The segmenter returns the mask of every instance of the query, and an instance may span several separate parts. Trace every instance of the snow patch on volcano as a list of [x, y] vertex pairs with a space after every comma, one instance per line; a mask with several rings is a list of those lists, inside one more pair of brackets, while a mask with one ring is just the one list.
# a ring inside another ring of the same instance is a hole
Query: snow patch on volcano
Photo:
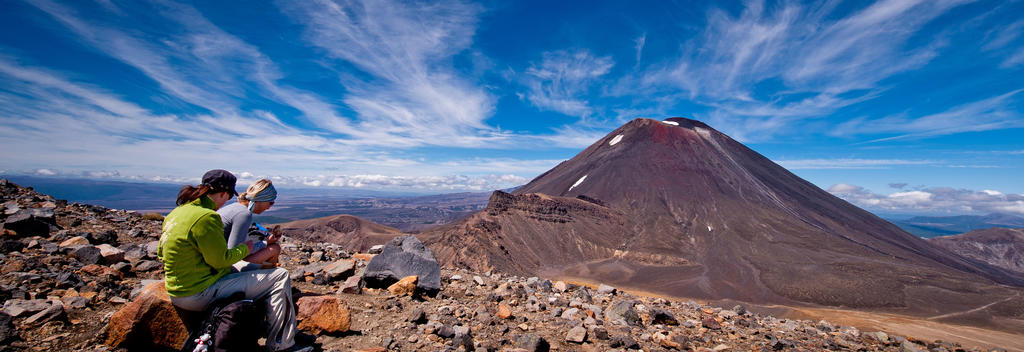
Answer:
[[613, 138], [609, 143], [609, 145], [613, 146], [618, 143], [622, 140], [624, 136], [620, 134]]
[[572, 185], [569, 189], [570, 192], [573, 188], [574, 188], [582, 183], [586, 179], [588, 175], [585, 175], [582, 177]]
[[660, 121], [666, 124], [675, 125], [675, 126], [679, 126], [678, 122], [672, 121]]

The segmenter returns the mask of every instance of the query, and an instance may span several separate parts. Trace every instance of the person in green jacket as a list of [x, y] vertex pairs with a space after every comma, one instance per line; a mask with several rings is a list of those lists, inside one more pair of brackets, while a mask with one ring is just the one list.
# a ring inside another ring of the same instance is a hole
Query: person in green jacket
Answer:
[[236, 272], [232, 272], [232, 265], [246, 257], [254, 248], [251, 240], [228, 249], [223, 233], [223, 224], [216, 210], [235, 195], [236, 176], [225, 170], [211, 170], [205, 174], [199, 186], [184, 186], [178, 194], [177, 207], [165, 217], [162, 234], [159, 243], [158, 256], [164, 264], [165, 274], [165, 286], [173, 304], [182, 309], [193, 311], [203, 311], [216, 300], [230, 296], [237, 292], [244, 292], [246, 299], [263, 300], [267, 303], [268, 325], [266, 348], [270, 351], [309, 351], [313, 348], [307, 344], [296, 346], [295, 339], [299, 334], [297, 329], [288, 271], [282, 268]]

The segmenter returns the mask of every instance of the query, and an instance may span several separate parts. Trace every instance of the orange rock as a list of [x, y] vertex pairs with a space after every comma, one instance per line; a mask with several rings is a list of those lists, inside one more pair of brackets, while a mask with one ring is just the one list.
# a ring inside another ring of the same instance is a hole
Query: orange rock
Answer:
[[411, 295], [415, 292], [416, 286], [418, 279], [418, 275], [411, 275], [403, 278], [394, 284], [388, 287], [388, 291], [395, 295]]
[[353, 258], [367, 262], [368, 262], [376, 255], [364, 253], [357, 253], [352, 255], [352, 259]]
[[663, 347], [670, 349], [681, 349], [682, 346], [678, 343], [666, 338], [667, 339], [660, 339], [659, 344]]
[[114, 347], [124, 347], [130, 350], [153, 350], [161, 348], [181, 349], [188, 336], [188, 332], [181, 314], [171, 303], [162, 281], [151, 283], [144, 288], [137, 298], [112, 315], [105, 330], [106, 336], [103, 344]]
[[94, 264], [90, 264], [85, 266], [80, 269], [80, 272], [95, 276], [99, 276], [108, 278], [113, 279], [119, 279], [123, 278], [123, 273], [115, 269], [106, 266]]
[[307, 296], [300, 298], [297, 302], [298, 308], [297, 317], [299, 329], [313, 332], [314, 334], [344, 332], [349, 330], [350, 326], [350, 314], [346, 303], [333, 296]]
[[512, 313], [510, 307], [503, 303], [498, 304], [498, 308], [496, 316], [502, 319], [509, 319], [512, 315]]
[[89, 241], [85, 238], [81, 236], [76, 236], [64, 241], [59, 244], [59, 247], [68, 247], [80, 245], [88, 245]]
[[117, 263], [123, 261], [125, 257], [125, 253], [121, 250], [108, 244], [100, 244], [95, 247], [100, 250], [100, 254], [106, 264], [112, 264]]

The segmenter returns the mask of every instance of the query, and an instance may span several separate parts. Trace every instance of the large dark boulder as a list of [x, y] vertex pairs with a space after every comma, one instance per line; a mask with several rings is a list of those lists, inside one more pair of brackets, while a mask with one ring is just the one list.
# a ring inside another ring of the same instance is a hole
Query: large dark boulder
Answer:
[[440, 267], [432, 252], [414, 236], [408, 235], [397, 237], [388, 242], [381, 253], [373, 257], [366, 269], [364, 277], [367, 287], [380, 288], [385, 288], [405, 277], [413, 275], [418, 275], [417, 289], [421, 290], [428, 295], [436, 294], [441, 288], [440, 279]]
[[87, 265], [90, 264], [98, 264], [102, 262], [103, 258], [99, 249], [90, 245], [83, 245], [72, 248], [68, 255], [74, 258], [80, 262]]
[[23, 209], [5, 219], [5, 222], [2, 228], [16, 232], [20, 236], [24, 237], [33, 236], [47, 236], [52, 228], [56, 229], [56, 224], [53, 209], [47, 208], [37, 208], [33, 209]]
[[115, 246], [119, 244], [116, 230], [108, 229], [109, 230], [91, 233], [86, 237], [90, 243], [95, 245], [104, 244], [109, 244]]

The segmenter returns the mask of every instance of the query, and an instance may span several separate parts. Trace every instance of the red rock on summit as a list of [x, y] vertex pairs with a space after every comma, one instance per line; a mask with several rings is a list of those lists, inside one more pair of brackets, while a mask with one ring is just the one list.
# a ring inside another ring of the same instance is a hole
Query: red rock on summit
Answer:
[[1004, 303], [985, 308], [997, 314], [1009, 314], [1024, 305], [1024, 298], [1016, 296], [1024, 282], [1023, 276], [977, 261], [956, 256], [826, 192], [706, 124], [682, 117], [665, 120], [637, 119], [622, 126], [573, 157], [510, 193], [494, 192], [486, 209], [459, 221], [426, 232], [422, 235], [442, 265], [467, 267], [479, 271], [496, 270], [523, 275], [576, 278], [686, 297], [740, 300], [757, 303], [808, 304], [873, 308], [897, 308], [906, 313], [927, 314], [967, 310], [1007, 298]]

